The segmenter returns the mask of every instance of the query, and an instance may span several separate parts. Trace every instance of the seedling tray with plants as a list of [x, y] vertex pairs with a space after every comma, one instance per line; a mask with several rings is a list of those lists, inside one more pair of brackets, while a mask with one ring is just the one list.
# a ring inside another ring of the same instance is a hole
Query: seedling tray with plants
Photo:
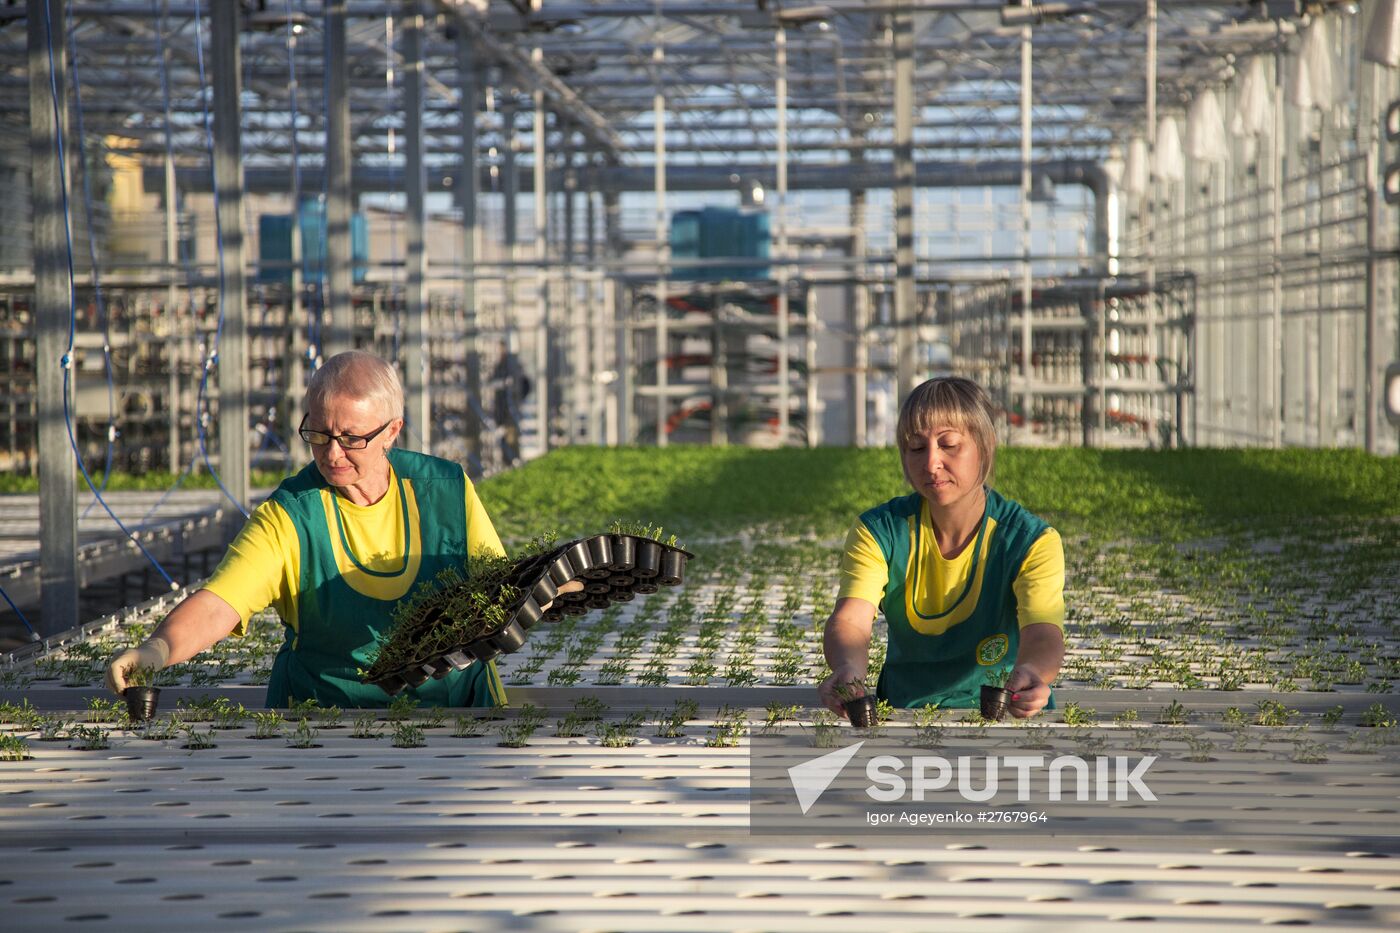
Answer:
[[[583, 615], [681, 584], [692, 553], [677, 546], [674, 536], [664, 541], [652, 526], [622, 527], [559, 544], [550, 539], [536, 539], [518, 561], [484, 554], [472, 558], [467, 576], [451, 568], [430, 583], [423, 584], [395, 608], [393, 626], [362, 679], [392, 695], [448, 673], [521, 649], [535, 624]], [[576, 580], [583, 588], [560, 592]]]

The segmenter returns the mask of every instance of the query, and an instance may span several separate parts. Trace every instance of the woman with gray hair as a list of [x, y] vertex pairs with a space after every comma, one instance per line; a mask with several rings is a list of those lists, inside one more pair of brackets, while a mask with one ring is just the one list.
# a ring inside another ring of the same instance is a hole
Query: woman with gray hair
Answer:
[[[390, 699], [381, 689], [361, 683], [357, 674], [389, 626], [391, 608], [417, 585], [477, 554], [504, 555], [501, 542], [469, 479], [457, 463], [392, 447], [404, 425], [402, 385], [393, 366], [368, 352], [350, 351], [333, 356], [311, 377], [299, 436], [311, 447], [313, 463], [283, 482], [253, 514], [204, 586], [180, 603], [142, 644], [118, 653], [108, 664], [107, 685], [120, 694], [133, 667], [158, 669], [187, 660], [231, 634], [244, 635], [251, 615], [272, 605], [284, 623], [286, 639], [273, 664], [265, 704], [284, 708], [294, 701], [317, 700], [322, 706], [383, 707]], [[503, 706], [504, 692], [493, 664], [485, 662], [422, 685], [408, 693], [426, 706]]]

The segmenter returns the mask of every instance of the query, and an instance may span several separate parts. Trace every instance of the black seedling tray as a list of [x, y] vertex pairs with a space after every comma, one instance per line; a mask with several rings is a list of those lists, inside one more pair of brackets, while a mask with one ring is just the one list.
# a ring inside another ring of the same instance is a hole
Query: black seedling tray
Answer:
[[[685, 564], [695, 556], [688, 551], [640, 536], [606, 533], [573, 540], [544, 553], [522, 559], [514, 566], [507, 582], [521, 591], [505, 625], [466, 643], [422, 657], [410, 665], [369, 681], [391, 695], [477, 663], [519, 650], [525, 644], [529, 630], [539, 621], [555, 622], [567, 615], [580, 615], [658, 591], [659, 587], [683, 584]], [[559, 595], [559, 588], [577, 579], [585, 584], [584, 591]], [[553, 602], [548, 612], [540, 607]]]

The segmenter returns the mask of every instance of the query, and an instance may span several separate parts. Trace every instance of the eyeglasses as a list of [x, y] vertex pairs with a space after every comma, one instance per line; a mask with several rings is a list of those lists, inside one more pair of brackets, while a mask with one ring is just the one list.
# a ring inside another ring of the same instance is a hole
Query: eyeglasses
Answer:
[[333, 435], [326, 432], [308, 429], [305, 426], [309, 414], [304, 416], [298, 431], [301, 439], [309, 445], [318, 446], [328, 445], [334, 440], [343, 450], [354, 450], [363, 449], [392, 423], [393, 419], [367, 435], [359, 435], [349, 434]]

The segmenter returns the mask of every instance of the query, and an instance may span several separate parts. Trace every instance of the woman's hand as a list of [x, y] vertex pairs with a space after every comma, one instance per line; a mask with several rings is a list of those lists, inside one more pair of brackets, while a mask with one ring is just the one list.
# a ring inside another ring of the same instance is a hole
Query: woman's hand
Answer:
[[864, 696], [867, 690], [862, 686], [867, 671], [844, 668], [833, 673], [820, 683], [818, 687], [819, 697], [825, 708], [840, 716], [849, 718], [844, 706], [844, 702]]
[[833, 673], [818, 685], [818, 695], [823, 706], [838, 715], [846, 716], [843, 702], [866, 694], [866, 689], [853, 684], [864, 684], [869, 668], [869, 648], [876, 607], [867, 601], [853, 597], [845, 597], [837, 600], [834, 610], [825, 625], [823, 637], [825, 657]]
[[1012, 693], [1007, 707], [1009, 712], [1017, 718], [1029, 718], [1045, 707], [1050, 697], [1050, 686], [1042, 681], [1034, 671], [1027, 667], [1015, 667], [1004, 686]]

